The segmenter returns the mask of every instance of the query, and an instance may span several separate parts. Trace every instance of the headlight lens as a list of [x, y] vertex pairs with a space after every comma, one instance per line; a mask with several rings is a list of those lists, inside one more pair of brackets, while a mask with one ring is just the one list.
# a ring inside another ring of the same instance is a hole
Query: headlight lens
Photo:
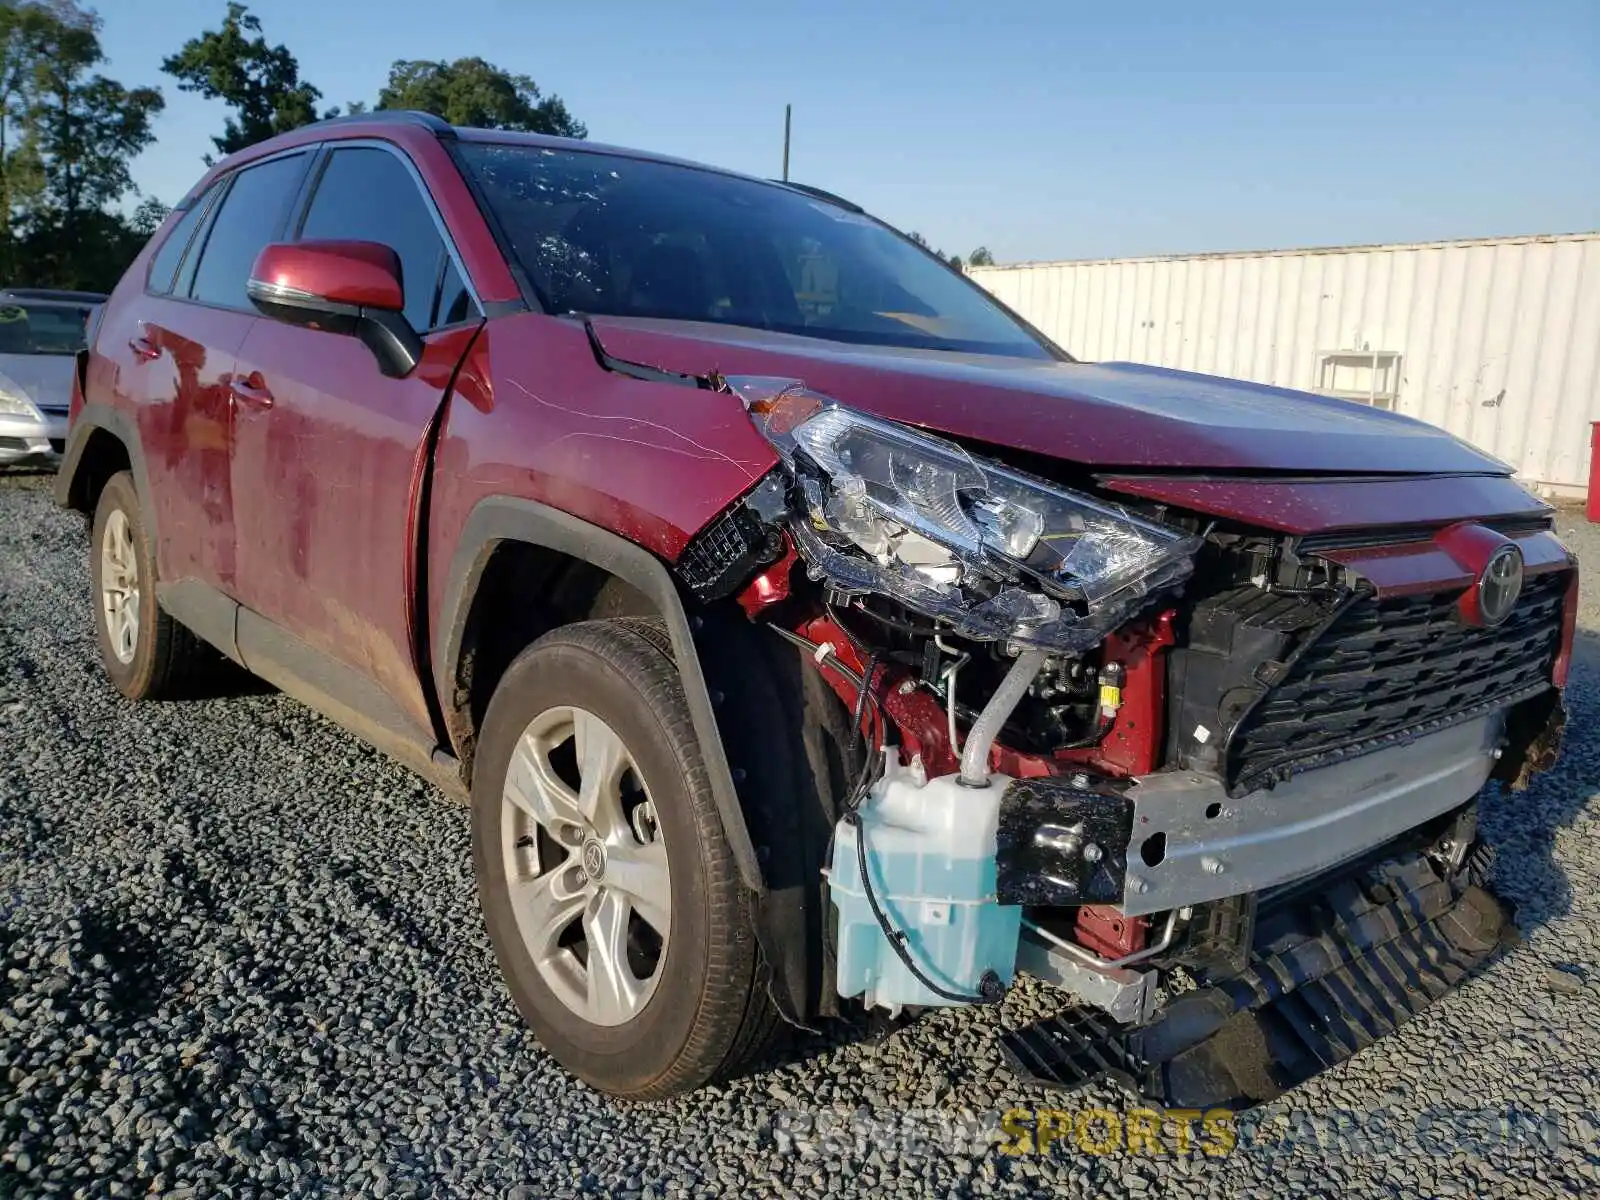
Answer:
[[1199, 539], [1088, 496], [1074, 493], [968, 454], [961, 447], [915, 430], [851, 411], [788, 380], [727, 379], [797, 479], [805, 517], [791, 526], [806, 559], [844, 590], [882, 591], [975, 637], [1006, 637], [1068, 649], [1088, 648], [1154, 589], [1186, 577]]
[[0, 382], [0, 414], [39, 417], [37, 409], [19, 390]]

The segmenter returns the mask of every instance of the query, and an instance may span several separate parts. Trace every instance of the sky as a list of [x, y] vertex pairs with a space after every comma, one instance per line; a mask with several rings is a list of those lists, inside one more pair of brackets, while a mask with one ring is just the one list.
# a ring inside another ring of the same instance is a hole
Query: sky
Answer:
[[[733, 0], [609, 0], [595, 5], [528, 0], [254, 0], [269, 41], [286, 43], [328, 105], [374, 99], [394, 59], [480, 56], [562, 97], [596, 140], [653, 150], [769, 177], [780, 174], [784, 103], [794, 105], [791, 177], [845, 196], [951, 254], [985, 245], [1003, 262], [1582, 231], [1600, 228], [1600, 0], [1306, 3], [1302, 0], [1075, 3], [1071, 0]], [[138, 187], [170, 205], [197, 179], [226, 108], [180, 90], [159, 64], [190, 36], [221, 23], [226, 0], [91, 0], [103, 19], [104, 72], [126, 84], [160, 84], [169, 102], [133, 172]]]

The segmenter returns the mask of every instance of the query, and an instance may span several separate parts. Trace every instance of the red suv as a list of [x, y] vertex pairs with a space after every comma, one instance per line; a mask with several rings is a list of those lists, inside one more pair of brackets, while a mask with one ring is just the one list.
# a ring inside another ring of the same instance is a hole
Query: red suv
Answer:
[[1270, 1097], [1386, 1033], [1492, 954], [1506, 923], [1475, 828], [1475, 797], [1493, 779], [1520, 787], [1556, 755], [1576, 605], [1576, 565], [1507, 467], [1429, 426], [1340, 400], [1145, 366], [1080, 363], [912, 241], [832, 194], [582, 142], [455, 128], [415, 113], [327, 121], [249, 148], [208, 171], [121, 281], [79, 358], [59, 502], [92, 515], [92, 587], [106, 673], [133, 700], [181, 695], [225, 655], [470, 800], [483, 912], [512, 995], [549, 1052], [596, 1088], [631, 1097], [667, 1096], [741, 1069], [782, 1029], [865, 1009], [903, 1019], [931, 1006], [997, 1003], [1022, 972], [1061, 990], [1060, 1015], [1001, 1035], [1000, 1049], [1023, 1074], [1067, 1087], [1104, 1073], [1169, 1104], [1245, 1104]]

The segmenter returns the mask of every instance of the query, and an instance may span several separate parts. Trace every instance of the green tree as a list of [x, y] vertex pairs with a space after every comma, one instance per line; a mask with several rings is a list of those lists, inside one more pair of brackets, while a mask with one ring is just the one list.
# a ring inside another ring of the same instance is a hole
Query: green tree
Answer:
[[106, 60], [98, 39], [99, 18], [63, 0], [50, 10], [55, 19], [37, 32], [38, 59], [34, 68], [28, 117], [30, 145], [39, 158], [43, 184], [36, 203], [35, 224], [56, 225], [69, 240], [87, 214], [102, 212], [135, 190], [130, 173], [131, 160], [155, 139], [152, 122], [165, 106], [158, 88], [131, 87], [89, 70]]
[[99, 41], [99, 18], [68, 0], [0, 4], [0, 89], [4, 94], [1, 200], [6, 225], [4, 279], [42, 285], [102, 288], [112, 285], [145, 239], [115, 210], [124, 197], [135, 192], [130, 173], [131, 160], [153, 140], [152, 121], [164, 105], [158, 89], [129, 87], [92, 70], [106, 59]]
[[941, 251], [934, 248], [920, 232], [912, 231], [905, 235], [917, 245], [935, 256], [943, 260], [955, 269], [959, 271], [963, 269], [962, 258], [958, 255], [946, 255]]
[[94, 210], [79, 214], [69, 229], [57, 211], [44, 209], [33, 217], [15, 248], [16, 279], [25, 285], [55, 287], [103, 292], [111, 290], [148, 240], [148, 234], [140, 232], [118, 213]]
[[161, 70], [178, 80], [179, 89], [226, 102], [236, 114], [225, 119], [224, 133], [212, 139], [218, 151], [224, 156], [270, 137], [318, 120], [315, 104], [322, 97], [318, 89], [300, 79], [297, 58], [283, 45], [270, 46], [262, 33], [261, 21], [242, 3], [231, 0], [222, 26], [192, 38], [163, 62]]
[[393, 63], [388, 82], [378, 95], [377, 109], [411, 109], [432, 113], [455, 125], [523, 131], [578, 138], [587, 137], [587, 128], [574, 118], [559, 97], [543, 95], [531, 77], [511, 74], [477, 57], [452, 61], [401, 60]]
[[29, 117], [35, 94], [36, 75], [48, 29], [61, 18], [50, 8], [38, 3], [0, 2], [0, 279], [13, 275], [13, 219], [18, 208], [32, 203], [43, 187], [42, 166]]
[[986, 246], [980, 246], [969, 254], [967, 258], [967, 265], [973, 267], [994, 265], [995, 261], [992, 254]]
[[146, 197], [135, 209], [126, 222], [131, 233], [145, 240], [154, 235], [170, 212], [170, 207], [155, 197]]

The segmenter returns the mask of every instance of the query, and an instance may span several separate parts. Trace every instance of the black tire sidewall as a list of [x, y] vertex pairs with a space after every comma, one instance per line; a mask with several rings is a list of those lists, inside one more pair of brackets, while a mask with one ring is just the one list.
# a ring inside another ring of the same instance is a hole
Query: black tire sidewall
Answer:
[[[698, 1018], [720, 937], [749, 932], [714, 929], [707, 881], [717, 875], [705, 855], [721, 848], [706, 846], [695, 806], [709, 804], [696, 745], [676, 740], [648, 698], [612, 662], [582, 645], [546, 639], [523, 653], [502, 678], [487, 713], [475, 761], [472, 795], [473, 849], [481, 903], [500, 966], [519, 1010], [545, 1047], [573, 1073], [615, 1095], [642, 1090], [676, 1068], [696, 1038]], [[583, 708], [605, 721], [621, 737], [639, 769], [655, 807], [670, 866], [672, 914], [663, 973], [650, 1000], [634, 1019], [612, 1028], [590, 1024], [571, 1011], [548, 987], [523, 947], [512, 912], [501, 847], [501, 795], [510, 760], [522, 732], [536, 715], [556, 705]]]
[[[125, 696], [138, 700], [148, 691], [153, 672], [157, 633], [158, 607], [156, 599], [154, 557], [144, 525], [136, 488], [131, 475], [123, 471], [109, 479], [99, 496], [92, 525], [90, 554], [91, 560], [92, 599], [97, 639], [104, 669], [113, 683]], [[102, 557], [105, 528], [111, 514], [119, 510], [123, 513], [130, 527], [138, 573], [139, 596], [139, 626], [132, 659], [125, 664], [116, 656], [107, 626], [102, 597]]]

